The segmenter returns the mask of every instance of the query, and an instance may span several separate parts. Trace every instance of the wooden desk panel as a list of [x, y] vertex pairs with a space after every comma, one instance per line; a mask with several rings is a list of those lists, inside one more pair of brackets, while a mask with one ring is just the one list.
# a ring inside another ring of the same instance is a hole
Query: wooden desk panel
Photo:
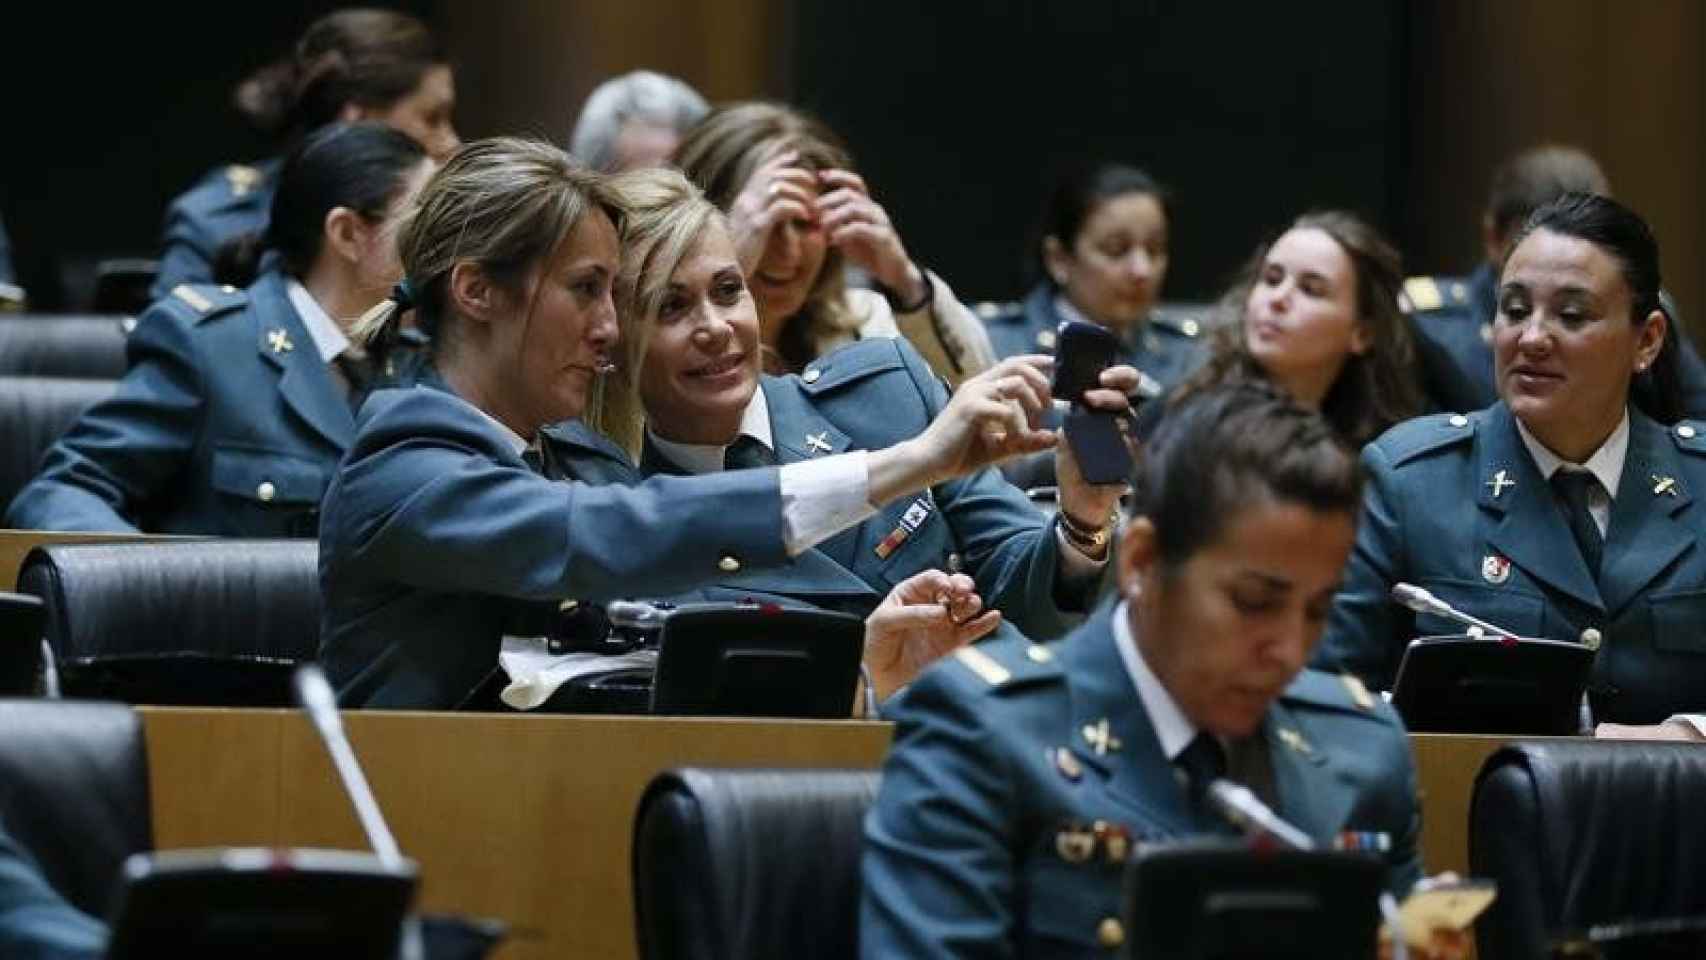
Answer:
[[[346, 712], [350, 738], [402, 848], [423, 866], [423, 905], [429, 910], [499, 917], [516, 931], [501, 957], [511, 960], [552, 957], [629, 958], [635, 956], [630, 871], [632, 816], [643, 788], [660, 771], [681, 765], [874, 768], [888, 747], [891, 730], [881, 723]], [[365, 849], [365, 838], [308, 721], [292, 711], [143, 709], [150, 753], [156, 842], [162, 848], [232, 844], [270, 844]], [[1413, 735], [1424, 811], [1423, 858], [1430, 872], [1467, 869], [1467, 814], [1475, 772], [1504, 738]]]

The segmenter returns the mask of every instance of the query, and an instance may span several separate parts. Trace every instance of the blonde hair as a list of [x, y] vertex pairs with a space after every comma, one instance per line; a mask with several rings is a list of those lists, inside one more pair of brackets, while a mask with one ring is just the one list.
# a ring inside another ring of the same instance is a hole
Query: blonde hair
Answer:
[[[675, 162], [717, 208], [726, 212], [759, 165], [780, 150], [796, 150], [800, 167], [816, 172], [834, 169], [852, 170], [852, 157], [841, 140], [820, 121], [804, 113], [779, 104], [752, 101], [716, 109], [688, 134], [677, 148]], [[856, 331], [861, 321], [847, 305], [844, 261], [840, 251], [830, 248], [804, 306], [783, 331], [780, 341], [788, 365], [798, 368], [816, 357], [800, 355], [815, 348], [816, 342]]]
[[723, 225], [723, 216], [687, 178], [674, 169], [657, 168], [630, 171], [612, 178], [611, 185], [625, 212], [621, 235], [622, 258], [615, 285], [615, 298], [622, 333], [618, 371], [607, 378], [588, 415], [589, 423], [635, 457], [639, 455], [644, 417], [638, 391], [640, 372], [655, 325], [675, 271], [695, 247], [709, 225]]
[[396, 338], [399, 315], [413, 306], [421, 329], [432, 338], [431, 352], [439, 357], [456, 348], [458, 335], [449, 292], [449, 277], [457, 263], [475, 263], [493, 283], [520, 297], [532, 268], [550, 258], [588, 212], [602, 212], [620, 229], [623, 219], [622, 203], [607, 178], [582, 166], [559, 148], [541, 140], [501, 137], [472, 142], [459, 149], [421, 190], [398, 230], [398, 250], [406, 279], [391, 296], [361, 318], [350, 335], [381, 353]]

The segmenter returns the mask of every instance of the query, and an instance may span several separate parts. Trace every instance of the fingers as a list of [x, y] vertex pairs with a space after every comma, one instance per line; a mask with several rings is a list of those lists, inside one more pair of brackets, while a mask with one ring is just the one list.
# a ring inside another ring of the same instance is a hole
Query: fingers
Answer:
[[939, 569], [927, 569], [905, 579], [890, 591], [889, 599], [905, 605], [941, 602], [940, 597], [960, 592], [955, 576]]
[[988, 635], [1000, 626], [1002, 616], [999, 610], [991, 610], [973, 620], [960, 624], [956, 630], [957, 645], [962, 645], [974, 642]]
[[1099, 380], [1101, 386], [1125, 394], [1129, 394], [1137, 389], [1141, 380], [1141, 375], [1137, 369], [1128, 365], [1116, 365], [1107, 368], [1101, 372]]
[[869, 192], [865, 181], [857, 174], [851, 171], [838, 169], [819, 170], [818, 177], [828, 190], [844, 189], [869, 196]]
[[1085, 392], [1082, 398], [1082, 402], [1086, 407], [1104, 412], [1121, 413], [1130, 410], [1130, 400], [1126, 392], [1103, 388], [1097, 388]]

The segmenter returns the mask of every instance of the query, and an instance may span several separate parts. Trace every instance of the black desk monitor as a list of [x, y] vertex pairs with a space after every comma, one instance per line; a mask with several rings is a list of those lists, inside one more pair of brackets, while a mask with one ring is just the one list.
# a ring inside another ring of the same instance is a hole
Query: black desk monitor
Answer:
[[765, 605], [721, 603], [684, 605], [669, 614], [659, 635], [659, 654], [651, 704], [654, 715], [780, 716], [802, 718], [847, 718], [850, 714], [864, 645], [864, 620], [845, 613]]
[[1392, 702], [1412, 732], [1536, 735], [1573, 735], [1580, 732], [1582, 697], [1594, 659], [1594, 652], [1579, 644], [1529, 638], [1515, 643], [1473, 636], [1451, 635], [1417, 638], [1406, 648], [1394, 686]]
[[42, 645], [44, 610], [41, 599], [31, 595], [0, 592], [0, 696], [29, 696], [35, 694], [42, 663]]
[[1168, 957], [1172, 960], [1366, 960], [1374, 954], [1378, 927], [1378, 900], [1385, 874], [1384, 862], [1362, 853], [1311, 851], [1254, 852], [1243, 842], [1205, 841], [1144, 848], [1126, 869], [1126, 910], [1130, 957]]
[[298, 960], [303, 957], [393, 958], [396, 954], [401, 924], [416, 887], [416, 871], [412, 862], [404, 869], [385, 869], [374, 855], [328, 850], [235, 848], [133, 855], [126, 861], [111, 928], [107, 960], [140, 960], [165, 957], [232, 957]]

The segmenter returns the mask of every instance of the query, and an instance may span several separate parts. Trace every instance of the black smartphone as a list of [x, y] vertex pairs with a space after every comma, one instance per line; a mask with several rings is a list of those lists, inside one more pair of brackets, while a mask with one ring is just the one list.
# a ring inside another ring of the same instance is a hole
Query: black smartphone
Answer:
[[1099, 386], [1101, 373], [1116, 362], [1121, 345], [1115, 334], [1100, 326], [1078, 321], [1069, 321], [1062, 324], [1057, 332], [1054, 371], [1051, 393], [1054, 398], [1078, 405], [1086, 392]]

